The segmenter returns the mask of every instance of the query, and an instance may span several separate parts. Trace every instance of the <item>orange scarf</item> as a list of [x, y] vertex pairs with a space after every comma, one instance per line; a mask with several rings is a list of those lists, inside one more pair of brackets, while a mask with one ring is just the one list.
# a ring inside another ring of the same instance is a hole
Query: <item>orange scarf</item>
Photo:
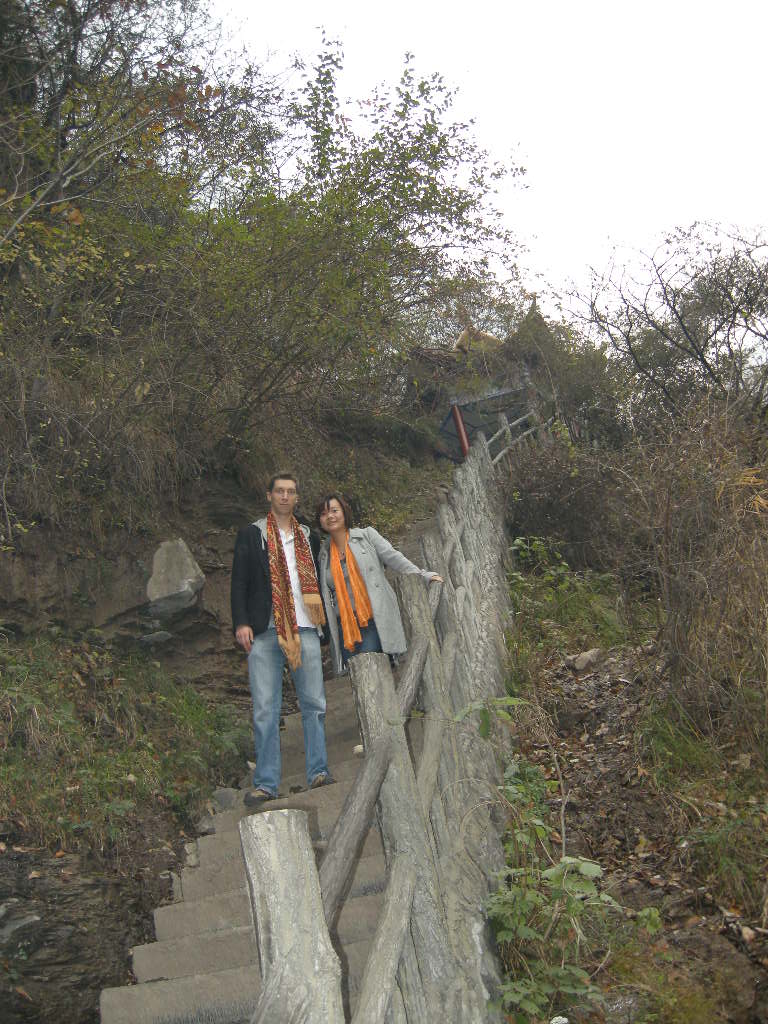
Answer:
[[330, 542], [330, 562], [343, 638], [344, 648], [351, 652], [362, 639], [360, 626], [367, 626], [373, 618], [373, 614], [367, 589], [363, 580], [349, 544], [349, 532], [347, 532], [346, 556], [347, 570], [355, 608], [353, 609], [343, 572], [339, 551], [334, 541]]

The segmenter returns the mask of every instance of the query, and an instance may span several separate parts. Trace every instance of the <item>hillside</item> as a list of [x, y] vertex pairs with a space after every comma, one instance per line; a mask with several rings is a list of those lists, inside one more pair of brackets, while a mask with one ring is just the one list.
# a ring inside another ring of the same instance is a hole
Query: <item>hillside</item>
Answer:
[[[764, 240], [706, 224], [671, 231], [638, 268], [613, 267], [567, 319], [545, 318], [515, 270], [516, 242], [493, 209], [496, 181], [523, 171], [493, 166], [452, 111], [452, 92], [438, 75], [419, 78], [406, 58], [399, 82], [360, 101], [359, 119], [347, 118], [338, 93], [341, 45], [325, 40], [313, 66], [274, 74], [219, 49], [215, 27], [197, 1], [10, 2], [0, 12], [0, 997], [4, 1022], [94, 1021], [98, 991], [128, 981], [128, 949], [150, 937], [150, 909], [163, 900], [213, 790], [239, 779], [250, 748], [248, 691], [229, 623], [229, 573], [235, 530], [264, 511], [266, 483], [275, 470], [298, 474], [304, 520], [328, 489], [346, 493], [359, 520], [397, 541], [417, 533], [449, 481], [458, 450], [441, 430], [459, 404], [470, 428], [505, 410], [527, 438], [498, 464], [511, 558], [507, 698], [475, 712], [485, 735], [501, 729], [515, 748], [498, 801], [506, 814], [509, 876], [494, 900], [493, 916], [506, 975], [505, 1009], [515, 1024], [536, 1024], [560, 1009], [577, 1022], [758, 1024], [766, 1020], [768, 701], [767, 693], [768, 517], [768, 258]], [[176, 587], [149, 594], [161, 548], [182, 560]], [[580, 897], [558, 885], [581, 873]]]

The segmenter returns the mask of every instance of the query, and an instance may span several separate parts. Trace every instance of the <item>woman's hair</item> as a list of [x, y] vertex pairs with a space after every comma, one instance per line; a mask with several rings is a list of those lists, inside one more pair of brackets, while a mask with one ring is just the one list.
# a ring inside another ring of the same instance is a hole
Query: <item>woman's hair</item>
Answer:
[[327, 511], [331, 500], [336, 500], [339, 504], [343, 513], [345, 526], [349, 530], [353, 525], [354, 518], [351, 507], [347, 500], [338, 492], [330, 492], [317, 504], [315, 515], [317, 525], [320, 526], [320, 517], [323, 512]]

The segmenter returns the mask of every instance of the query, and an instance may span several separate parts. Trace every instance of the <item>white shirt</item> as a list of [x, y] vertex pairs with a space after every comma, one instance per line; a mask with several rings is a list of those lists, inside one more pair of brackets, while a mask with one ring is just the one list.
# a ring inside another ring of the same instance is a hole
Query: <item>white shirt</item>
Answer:
[[[279, 532], [287, 565], [296, 615], [297, 624], [299, 628], [307, 627], [314, 628], [312, 623], [306, 611], [300, 586], [295, 549], [295, 540], [292, 529], [285, 533], [280, 527]], [[271, 614], [269, 626], [274, 628], [274, 613]]]

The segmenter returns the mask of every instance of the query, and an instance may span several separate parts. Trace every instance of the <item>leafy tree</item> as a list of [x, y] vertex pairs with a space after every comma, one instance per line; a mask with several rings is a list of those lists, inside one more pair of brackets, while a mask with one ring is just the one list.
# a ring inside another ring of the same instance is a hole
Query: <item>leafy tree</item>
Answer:
[[216, 466], [236, 464], [285, 406], [309, 420], [337, 407], [380, 413], [397, 405], [403, 392], [402, 354], [416, 342], [429, 341], [454, 279], [484, 273], [485, 249], [506, 240], [487, 215], [492, 181], [466, 127], [450, 123], [450, 93], [438, 78], [418, 80], [408, 65], [393, 96], [377, 95], [354, 124], [340, 113], [335, 81], [341, 57], [330, 44], [296, 90], [246, 64], [236, 73], [205, 56], [206, 26], [195, 0], [55, 4], [15, 0], [5, 56], [9, 69], [2, 94], [0, 130], [11, 143], [0, 209], [2, 304], [1, 500], [6, 544], [31, 521], [132, 526], [145, 522], [160, 499], [175, 498], [187, 479]]

